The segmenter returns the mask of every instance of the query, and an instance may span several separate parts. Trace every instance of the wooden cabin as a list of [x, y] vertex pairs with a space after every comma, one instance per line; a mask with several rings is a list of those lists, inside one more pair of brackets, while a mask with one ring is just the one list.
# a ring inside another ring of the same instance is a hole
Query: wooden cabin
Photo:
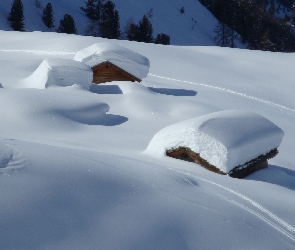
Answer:
[[214, 166], [204, 159], [197, 153], [196, 153], [189, 148], [185, 147], [179, 147], [179, 148], [167, 150], [166, 155], [170, 157], [182, 160], [196, 163], [200, 165], [210, 171], [220, 174], [224, 175], [228, 175], [232, 177], [241, 179], [257, 171], [268, 167], [268, 160], [274, 157], [278, 154], [278, 150], [276, 149], [271, 150], [270, 152], [264, 155], [261, 155], [254, 159], [242, 165], [234, 167], [229, 173], [225, 173], [216, 167]]
[[118, 81], [124, 81], [141, 82], [141, 80], [128, 72], [108, 61], [106, 61], [92, 67], [93, 75], [93, 83], [98, 84], [107, 82]]

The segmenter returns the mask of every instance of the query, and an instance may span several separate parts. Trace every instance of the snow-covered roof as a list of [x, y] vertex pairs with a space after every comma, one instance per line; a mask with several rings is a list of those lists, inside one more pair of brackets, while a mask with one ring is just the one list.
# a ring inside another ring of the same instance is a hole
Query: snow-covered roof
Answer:
[[204, 159], [224, 172], [229, 173], [235, 167], [254, 159], [260, 155], [265, 154], [278, 147], [282, 140], [284, 133], [280, 128], [266, 118], [251, 112], [236, 110], [225, 111], [217, 112], [195, 118], [171, 125], [158, 132], [153, 138], [148, 146], [147, 151], [154, 154], [165, 154], [166, 150], [181, 147], [187, 147], [199, 154]]
[[74, 58], [74, 60], [86, 63], [88, 66], [93, 67], [102, 63], [108, 61], [124, 70], [137, 78], [142, 79], [146, 77], [149, 71], [150, 64], [149, 59], [142, 55], [136, 52], [114, 43], [108, 42], [100, 42], [102, 43], [97, 43], [90, 46], [77, 52]]
[[39, 66], [28, 78], [24, 79], [24, 86], [30, 88], [37, 88], [42, 89], [47, 88], [51, 86], [68, 86], [77, 85], [85, 89], [89, 89], [90, 85], [92, 84], [93, 74], [91, 68], [87, 65], [83, 63], [68, 59], [51, 58], [43, 60]]

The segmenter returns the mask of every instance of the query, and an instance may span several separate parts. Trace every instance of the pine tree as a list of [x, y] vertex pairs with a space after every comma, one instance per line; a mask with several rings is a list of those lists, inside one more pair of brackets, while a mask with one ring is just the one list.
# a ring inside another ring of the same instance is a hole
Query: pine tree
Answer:
[[83, 2], [86, 4], [86, 7], [80, 7], [80, 8], [89, 19], [89, 21], [86, 28], [85, 34], [91, 36], [99, 36], [100, 32], [100, 27], [99, 29], [100, 24], [101, 14], [103, 6], [104, 0], [88, 0], [87, 2]]
[[153, 28], [151, 23], [145, 15], [144, 15], [142, 19], [139, 23], [138, 28], [139, 29], [138, 32], [139, 32], [138, 36], [139, 36], [137, 41], [142, 42], [148, 43], [152, 43], [153, 41]]
[[23, 5], [21, 0], [14, 0], [12, 4], [11, 10], [9, 14], [8, 21], [9, 21], [12, 28], [16, 31], [24, 31], [24, 20], [25, 20], [23, 12]]
[[105, 38], [112, 39], [117, 39], [119, 38], [121, 34], [120, 29], [120, 21], [119, 14], [117, 10], [115, 10], [115, 6], [112, 1], [107, 1], [103, 6], [101, 14], [100, 31], [100, 35]]
[[86, 5], [86, 7], [80, 7], [80, 8], [84, 13], [90, 20], [96, 20], [96, 22], [99, 18], [99, 14], [100, 12], [97, 7], [99, 6], [98, 4], [98, 0], [88, 0], [86, 3], [84, 0], [84, 2]]
[[138, 39], [139, 29], [138, 25], [135, 24], [132, 18], [131, 18], [129, 19], [128, 19], [126, 24], [124, 28], [124, 33], [126, 38], [130, 41], [137, 41]]
[[232, 30], [224, 23], [219, 21], [215, 30], [214, 31], [216, 34], [215, 39], [216, 45], [223, 47], [232, 47], [231, 40], [231, 36]]
[[54, 14], [51, 3], [48, 3], [44, 9], [43, 12], [42, 20], [45, 25], [49, 28], [53, 28], [54, 26], [54, 16], [53, 16]]
[[170, 45], [170, 36], [166, 35], [168, 34], [160, 33], [162, 34], [158, 34], [154, 42], [156, 44]]
[[76, 34], [77, 34], [77, 32], [74, 20], [72, 16], [68, 14], [65, 14], [63, 18], [60, 20], [60, 24], [57, 30], [55, 30], [59, 33]]

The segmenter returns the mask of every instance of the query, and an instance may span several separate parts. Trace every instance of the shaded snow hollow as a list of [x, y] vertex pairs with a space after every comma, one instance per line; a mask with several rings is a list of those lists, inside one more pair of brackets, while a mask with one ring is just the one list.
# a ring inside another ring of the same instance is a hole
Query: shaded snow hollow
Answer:
[[235, 167], [243, 164], [278, 147], [282, 140], [284, 133], [280, 128], [266, 118], [252, 112], [236, 110], [225, 111], [217, 112], [191, 119], [175, 124], [169, 126], [163, 129], [156, 134], [148, 145], [147, 152], [153, 154], [166, 154], [166, 150], [181, 147], [187, 147], [199, 154], [204, 159], [224, 172], [229, 173]]
[[86, 63], [88, 66], [93, 67], [102, 63], [108, 61], [117, 66], [121, 68], [127, 72], [140, 79], [146, 78], [149, 71], [150, 63], [148, 58], [136, 52], [114, 43], [106, 42], [100, 42], [102, 43], [97, 43], [90, 46], [77, 52], [74, 58], [74, 60]]
[[93, 75], [91, 68], [87, 65], [83, 63], [68, 59], [53, 58], [49, 59], [45, 59], [33, 73], [23, 81], [25, 87], [32, 88], [37, 88], [42, 89], [54, 86], [61, 86], [63, 87], [76, 85], [84, 89], [90, 90], [89, 89], [92, 83]]

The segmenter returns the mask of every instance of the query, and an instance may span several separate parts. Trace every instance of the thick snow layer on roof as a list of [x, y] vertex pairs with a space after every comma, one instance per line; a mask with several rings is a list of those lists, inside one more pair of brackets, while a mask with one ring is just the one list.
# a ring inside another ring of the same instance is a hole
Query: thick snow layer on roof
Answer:
[[92, 67], [97, 65], [103, 62], [108, 61], [121, 68], [127, 72], [140, 79], [142, 79], [146, 77], [149, 71], [150, 64], [149, 59], [142, 55], [136, 52], [114, 43], [106, 42], [100, 42], [102, 43], [97, 43], [90, 46], [82, 50], [78, 51], [74, 58], [74, 60], [83, 62]]
[[9, 161], [12, 157], [12, 153], [10, 149], [4, 145], [5, 144], [0, 143], [0, 169], [4, 167]]
[[235, 167], [243, 164], [278, 147], [282, 140], [284, 133], [282, 130], [269, 120], [255, 113], [237, 110], [223, 111], [217, 112], [191, 119], [169, 126], [163, 129], [156, 134], [148, 146], [147, 151], [154, 154], [165, 154], [166, 150], [173, 148], [184, 147], [188, 147], [198, 154], [204, 159], [224, 172], [227, 173]]
[[61, 86], [63, 87], [77, 85], [84, 89], [89, 89], [93, 79], [93, 73], [90, 67], [83, 63], [68, 59], [50, 58], [52, 59], [45, 59], [39, 66], [28, 78], [24, 79], [24, 86], [30, 88], [37, 88], [42, 89], [47, 88], [53, 86]]

